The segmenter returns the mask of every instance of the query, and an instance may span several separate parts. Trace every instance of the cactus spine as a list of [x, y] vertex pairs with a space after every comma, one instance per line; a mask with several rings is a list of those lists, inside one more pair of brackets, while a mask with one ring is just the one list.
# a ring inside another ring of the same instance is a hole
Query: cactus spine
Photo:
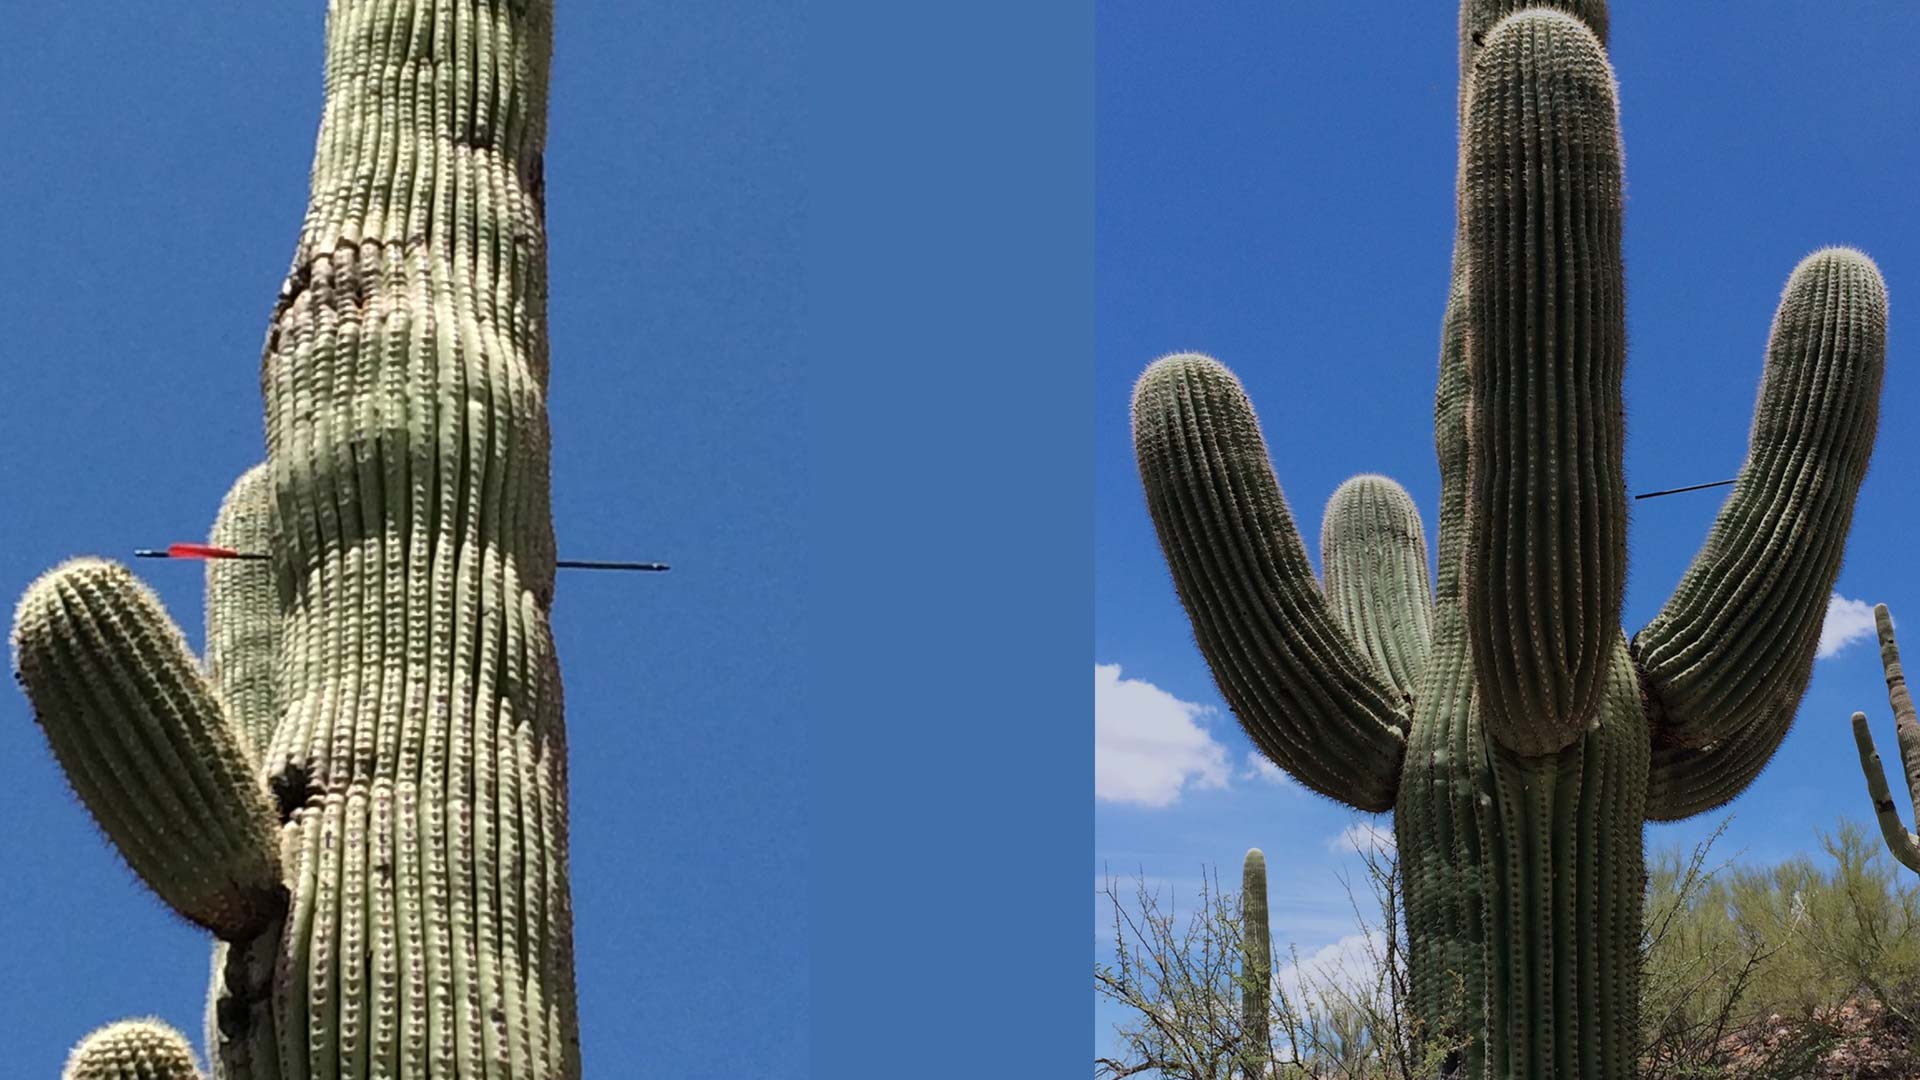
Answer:
[[1416, 1019], [1428, 1035], [1466, 1047], [1450, 1074], [1493, 1077], [1623, 1077], [1632, 1074], [1638, 1033], [1643, 821], [1677, 819], [1725, 804], [1753, 779], [1782, 739], [1809, 678], [1821, 622], [1875, 434], [1885, 343], [1885, 289], [1871, 260], [1848, 248], [1818, 251], [1793, 271], [1774, 319], [1746, 463], [1703, 548], [1658, 617], [1629, 642], [1618, 626], [1625, 571], [1622, 377], [1625, 363], [1619, 130], [1601, 3], [1514, 12], [1512, 3], [1466, 0], [1462, 8], [1461, 139], [1455, 271], [1443, 326], [1435, 428], [1441, 475], [1438, 584], [1424, 643], [1419, 590], [1408, 586], [1418, 518], [1404, 492], [1375, 478], [1343, 488], [1327, 511], [1324, 588], [1315, 579], [1242, 386], [1220, 363], [1191, 353], [1157, 360], [1138, 381], [1132, 408], [1136, 450], [1150, 511], [1183, 604], [1222, 692], [1256, 745], [1308, 787], [1365, 811], [1396, 810]]
[[92, 1033], [75, 1047], [62, 1073], [62, 1080], [196, 1080], [200, 1075], [191, 1049], [178, 1031], [157, 1020], [134, 1020], [114, 1023]]
[[239, 1080], [306, 1080], [399, 1075], [571, 1078], [580, 1076], [568, 886], [565, 748], [558, 672], [548, 620], [555, 564], [548, 491], [546, 296], [542, 164], [552, 12], [548, 0], [330, 0], [325, 99], [305, 224], [271, 320], [261, 368], [268, 451], [264, 468], [237, 484], [215, 534], [268, 542], [270, 574], [217, 565], [209, 582], [209, 678], [201, 678], [160, 609], [126, 571], [95, 561], [69, 564], [30, 589], [14, 631], [21, 679], [76, 790], [134, 867], [167, 901], [221, 938], [210, 1017], [216, 1075]]
[[[1920, 815], [1920, 721], [1905, 679], [1889, 609], [1882, 603], [1873, 609], [1891, 710], [1896, 720], [1896, 737], [1912, 806]], [[1882, 761], [1876, 750], [1865, 713], [1857, 712], [1852, 715], [1852, 726], [1868, 791], [1887, 847], [1896, 861], [1920, 874], [1920, 838], [1906, 830], [1890, 791]]]

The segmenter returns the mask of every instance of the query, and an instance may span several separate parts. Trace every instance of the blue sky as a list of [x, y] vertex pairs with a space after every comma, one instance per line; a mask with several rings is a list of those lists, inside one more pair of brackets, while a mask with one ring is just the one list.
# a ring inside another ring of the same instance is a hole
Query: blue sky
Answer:
[[[573, 875], [584, 1054], [589, 1075], [804, 1074], [807, 1042], [807, 827], [801, 614], [806, 476], [799, 348], [803, 188], [798, 140], [798, 12], [767, 0], [693, 5], [559, 5], [548, 161], [555, 520], [563, 556], [669, 560], [668, 576], [562, 576], [554, 612], [572, 750]], [[10, 12], [0, 43], [0, 240], [0, 317], [10, 329], [0, 419], [11, 449], [0, 482], [0, 593], [11, 595], [64, 557], [202, 538], [229, 481], [263, 454], [257, 365], [267, 319], [299, 226], [320, 102], [323, 4], [181, 7], [108, 0], [79, 9], [37, 5]], [[18, 693], [0, 694], [0, 852], [0, 946], [9, 979], [0, 1007], [12, 1074], [54, 1077], [71, 1043], [108, 1020], [157, 1013], [200, 1039], [207, 943], [135, 884], [67, 791]], [[198, 648], [201, 582], [192, 565], [140, 565]]]
[[[1111, 0], [1097, 11], [1095, 692], [1097, 719], [1094, 873], [1140, 874], [1190, 900], [1203, 864], [1232, 880], [1247, 847], [1267, 852], [1275, 938], [1311, 955], [1357, 932], [1338, 874], [1361, 881], [1350, 830], [1391, 823], [1357, 814], [1258, 767], [1196, 650], [1147, 518], [1130, 448], [1126, 408], [1133, 380], [1151, 359], [1178, 349], [1208, 352], [1238, 372], [1259, 412], [1280, 481], [1305, 535], [1317, 538], [1321, 508], [1341, 480], [1359, 472], [1385, 472], [1409, 488], [1434, 536], [1438, 481], [1431, 427], [1434, 375], [1451, 248], [1457, 51], [1454, 5], [1405, 5], [1356, 17], [1350, 4], [1174, 4]], [[1920, 448], [1902, 420], [1920, 403], [1906, 314], [1920, 291], [1920, 235], [1911, 184], [1920, 167], [1920, 11], [1894, 4], [1712, 6], [1618, 4], [1610, 50], [1619, 80], [1627, 180], [1628, 480], [1634, 492], [1729, 478], [1741, 464], [1771, 314], [1788, 273], [1802, 255], [1831, 243], [1857, 245], [1880, 262], [1892, 300], [1879, 446], [1859, 501], [1838, 592], [1846, 598], [1795, 725], [1767, 772], [1727, 809], [1735, 819], [1717, 851], [1768, 861], [1814, 848], [1815, 829], [1871, 816], [1847, 724], [1854, 709], [1869, 713], [1884, 752], [1892, 753], [1892, 725], [1865, 606], [1880, 601], [1920, 619], [1910, 539], [1920, 520], [1911, 485]], [[1635, 631], [1654, 616], [1704, 538], [1725, 492], [1711, 490], [1633, 505], [1625, 629]], [[1698, 842], [1719, 822], [1724, 812], [1647, 830], [1649, 851]], [[1097, 1006], [1094, 1043], [1106, 1050], [1117, 1012]], [[1109, 953], [1096, 904], [1095, 956]]]

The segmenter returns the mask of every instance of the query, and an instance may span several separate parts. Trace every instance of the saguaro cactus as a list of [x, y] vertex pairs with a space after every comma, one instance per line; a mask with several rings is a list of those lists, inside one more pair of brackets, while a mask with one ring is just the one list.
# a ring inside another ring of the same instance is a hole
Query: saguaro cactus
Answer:
[[1241, 900], [1242, 930], [1241, 934], [1242, 960], [1241, 980], [1242, 1018], [1240, 1037], [1242, 1041], [1242, 1074], [1247, 1077], [1261, 1077], [1271, 1056], [1269, 1019], [1272, 999], [1270, 926], [1264, 853], [1255, 847], [1244, 858]]
[[552, 6], [546, 0], [330, 0], [325, 99], [305, 224], [264, 345], [267, 464], [237, 484], [214, 535], [269, 549], [271, 566], [216, 564], [209, 579], [209, 674], [203, 675], [157, 603], [124, 569], [95, 559], [68, 563], [34, 584], [21, 604], [13, 634], [20, 677], [72, 786], [137, 872], [171, 905], [220, 939], [209, 1020], [216, 1074], [236, 1080], [311, 1080], [379, 1076], [574, 1078], [579, 1072], [567, 866], [566, 768], [560, 685], [548, 620], [554, 569], [548, 470], [546, 305], [542, 165]]
[[1189, 353], [1155, 361], [1135, 387], [1133, 433], [1147, 500], [1174, 582], [1221, 691], [1256, 745], [1307, 787], [1365, 811], [1395, 810], [1417, 1020], [1428, 1034], [1465, 1045], [1450, 1074], [1497, 1077], [1627, 1077], [1637, 1046], [1644, 821], [1677, 819], [1725, 804], [1756, 776], [1784, 735], [1808, 681], [1824, 612], [1876, 430], [1885, 338], [1885, 290], [1873, 262], [1852, 249], [1820, 250], [1793, 270], [1775, 316], [1746, 461], [1704, 547], [1659, 615], [1629, 642], [1618, 627], [1626, 565], [1622, 384], [1625, 358], [1621, 151], [1601, 3], [1512, 12], [1513, 3], [1467, 0], [1462, 9], [1461, 137], [1455, 272], [1443, 327], [1435, 431], [1441, 474], [1437, 587], [1428, 612], [1424, 541], [1405, 491], [1378, 478], [1343, 486], [1327, 510], [1324, 590], [1316, 581], [1245, 393], [1226, 367]]
[[157, 1020], [133, 1020], [111, 1024], [91, 1034], [74, 1049], [63, 1071], [62, 1080], [193, 1080], [200, 1075], [191, 1050], [178, 1031]]
[[[1912, 806], [1920, 815], [1920, 721], [1904, 676], [1888, 606], [1880, 604], [1873, 609], [1890, 704], [1896, 722], [1896, 737]], [[1868, 791], [1889, 852], [1905, 867], [1920, 874], [1920, 838], [1907, 830], [1901, 820], [1889, 788], [1884, 767], [1876, 749], [1866, 715], [1858, 711], [1852, 715], [1852, 726]]]

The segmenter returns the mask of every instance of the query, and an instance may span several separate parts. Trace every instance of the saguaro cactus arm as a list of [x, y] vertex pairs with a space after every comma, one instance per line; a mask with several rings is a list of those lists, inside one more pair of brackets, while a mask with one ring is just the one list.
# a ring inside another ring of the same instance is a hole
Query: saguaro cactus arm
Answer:
[[1399, 698], [1342, 628], [1322, 594], [1283, 495], [1273, 475], [1256, 417], [1238, 380], [1218, 362], [1192, 353], [1165, 357], [1149, 367], [1136, 386], [1133, 402], [1134, 442], [1148, 505], [1180, 597], [1221, 691], [1256, 745], [1304, 785], [1366, 811], [1382, 811], [1393, 804], [1408, 718]]
[[134, 871], [178, 913], [226, 940], [242, 940], [264, 928], [284, 907], [274, 813], [247, 755], [179, 632], [153, 595], [125, 568], [103, 560], [79, 559], [62, 565], [32, 584], [17, 607], [13, 631], [16, 670], [46, 737], [73, 788]]
[[202, 1080], [193, 1053], [184, 1036], [170, 1026], [156, 1019], [120, 1021], [99, 1029], [88, 1036], [73, 1050], [62, 1073], [62, 1080]]
[[[1911, 803], [1920, 816], [1920, 722], [1900, 662], [1892, 622], [1887, 607], [1883, 604], [1875, 606], [1875, 616], [1890, 704], [1896, 720], [1896, 738], [1906, 776]], [[1882, 762], [1876, 750], [1865, 713], [1854, 713], [1852, 726], [1868, 791], [1887, 846], [1895, 858], [1910, 869], [1920, 873], [1920, 838], [1907, 831], [1892, 798]]]
[[[1738, 793], [1761, 769], [1786, 731], [1808, 682], [1830, 593], [1839, 571], [1857, 493], [1865, 476], [1877, 426], [1886, 337], [1886, 290], [1877, 269], [1868, 257], [1849, 248], [1828, 248], [1807, 257], [1791, 274], [1774, 319], [1745, 465], [1707, 540], [1670, 600], [1632, 642], [1649, 706], [1655, 744], [1679, 773], [1653, 783], [1679, 801], [1649, 805], [1649, 815], [1662, 820], [1710, 809]], [[1685, 778], [1695, 772], [1714, 775], [1712, 797]]]
[[1477, 55], [1463, 128], [1461, 202], [1468, 286], [1469, 482], [1465, 611], [1478, 690], [1491, 738], [1520, 754], [1554, 753], [1581, 737], [1596, 718], [1617, 636], [1626, 562], [1621, 386], [1625, 359], [1621, 159], [1614, 86], [1604, 47], [1581, 20], [1557, 11], [1529, 10], [1498, 23]]
[[1654, 744], [1650, 749], [1647, 821], [1677, 821], [1721, 807], [1739, 795], [1764, 769], [1777, 748], [1786, 726], [1755, 722], [1703, 748]]
[[[255, 763], [265, 754], [277, 716], [275, 668], [282, 621], [272, 569], [266, 561], [249, 559], [208, 559], [205, 568], [206, 669], [229, 722], [235, 726]], [[209, 536], [209, 544], [240, 552], [267, 552], [271, 549], [272, 477], [265, 463], [242, 473], [223, 501]]]
[[1348, 479], [1331, 497], [1322, 522], [1321, 544], [1324, 592], [1332, 614], [1374, 664], [1376, 672], [1407, 702], [1415, 697], [1432, 639], [1433, 601], [1424, 530], [1413, 500], [1399, 484], [1383, 476], [1367, 474]]

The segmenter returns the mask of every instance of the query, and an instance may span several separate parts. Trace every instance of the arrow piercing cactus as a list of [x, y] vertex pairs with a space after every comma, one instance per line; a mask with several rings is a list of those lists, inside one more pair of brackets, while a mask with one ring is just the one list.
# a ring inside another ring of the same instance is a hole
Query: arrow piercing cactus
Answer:
[[[1920, 721], [1904, 676], [1888, 606], [1880, 604], [1873, 609], [1891, 709], [1896, 720], [1896, 737], [1909, 793], [1916, 813], [1920, 815]], [[1866, 715], [1858, 711], [1852, 715], [1852, 726], [1868, 791], [1889, 852], [1905, 867], [1920, 874], [1920, 838], [1905, 829], [1891, 794], [1882, 761], [1876, 750]]]
[[1309, 788], [1365, 811], [1393, 810], [1405, 892], [1415, 1019], [1428, 1034], [1465, 1047], [1450, 1074], [1493, 1077], [1628, 1077], [1637, 1051], [1644, 820], [1673, 820], [1724, 805], [1753, 780], [1778, 745], [1803, 694], [1876, 428], [1885, 343], [1886, 291], [1871, 260], [1848, 248], [1818, 251], [1793, 270], [1775, 317], [1746, 461], [1704, 547], [1659, 615], [1629, 643], [1618, 627], [1626, 569], [1622, 385], [1625, 359], [1621, 155], [1603, 4], [1512, 12], [1514, 4], [1469, 0], [1462, 7], [1463, 88], [1455, 272], [1443, 327], [1435, 429], [1441, 473], [1437, 587], [1427, 610], [1424, 538], [1406, 492], [1378, 477], [1349, 482], [1331, 501], [1323, 534], [1324, 589], [1315, 579], [1241, 383], [1217, 361], [1190, 353], [1157, 360], [1138, 381], [1133, 404], [1134, 441], [1149, 508], [1178, 592], [1222, 693], [1257, 747]]
[[566, 768], [560, 687], [548, 617], [555, 573], [548, 481], [546, 300], [542, 164], [551, 22], [549, 0], [330, 0], [325, 97], [307, 217], [268, 332], [262, 365], [268, 459], [228, 497], [213, 542], [272, 553], [270, 563], [209, 564], [209, 674], [203, 677], [156, 601], [123, 569], [94, 559], [70, 563], [37, 582], [22, 602], [14, 633], [19, 675], [72, 786], [139, 875], [177, 910], [219, 937], [209, 1022], [216, 1075], [234, 1080], [313, 1080], [381, 1076], [576, 1078], [580, 1075], [567, 870]]

